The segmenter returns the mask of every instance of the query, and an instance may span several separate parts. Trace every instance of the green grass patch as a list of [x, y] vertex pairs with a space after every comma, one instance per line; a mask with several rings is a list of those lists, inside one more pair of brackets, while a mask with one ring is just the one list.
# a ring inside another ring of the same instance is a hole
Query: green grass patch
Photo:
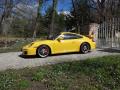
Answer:
[[28, 44], [29, 43], [31, 42], [29, 41], [19, 41], [17, 42], [13, 45], [9, 47], [6, 47], [0, 48], [0, 53], [12, 52], [16, 52], [20, 51], [23, 46]]
[[80, 61], [67, 63], [63, 63], [50, 66], [39, 67], [33, 68], [28, 68], [20, 70], [11, 70], [5, 71], [0, 73], [0, 90], [21, 90], [30, 89], [37, 90], [37, 86], [39, 90], [39, 88], [42, 88], [44, 90], [119, 90], [120, 88], [120, 56], [116, 55], [118, 56], [106, 56], [99, 58], [89, 59], [84, 61]]
[[[8, 45], [6, 48], [5, 45], [3, 47], [0, 47], [0, 53], [7, 53], [7, 52], [18, 52], [18, 51], [21, 51], [21, 48], [24, 46], [32, 42], [33, 40], [32, 38], [24, 39], [24, 38], [9, 38], [9, 39], [7, 39], [8, 41], [14, 41], [14, 44], [12, 44], [11, 46]], [[41, 40], [44, 39], [44, 38], [41, 37], [41, 38], [37, 38], [34, 40], [35, 42], [36, 40]], [[4, 41], [5, 38], [0, 38], [0, 40]], [[2, 40], [3, 39], [3, 40]], [[1, 44], [1, 43], [0, 44]]]
[[21, 78], [23, 77], [19, 75], [21, 74], [17, 74], [16, 72], [12, 71], [8, 71], [0, 73], [0, 90], [21, 90], [22, 88], [22, 90], [27, 88], [29, 86], [29, 82], [26, 81], [28, 80]]

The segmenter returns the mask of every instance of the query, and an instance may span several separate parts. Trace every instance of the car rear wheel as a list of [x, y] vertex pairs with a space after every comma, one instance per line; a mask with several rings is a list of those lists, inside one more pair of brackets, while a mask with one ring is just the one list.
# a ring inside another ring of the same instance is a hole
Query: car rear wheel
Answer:
[[42, 58], [44, 58], [48, 56], [49, 56], [50, 52], [50, 50], [48, 46], [44, 45], [42, 46], [40, 46], [37, 50], [37, 55]]
[[88, 53], [90, 50], [90, 45], [87, 43], [83, 43], [80, 48], [80, 52], [84, 54]]

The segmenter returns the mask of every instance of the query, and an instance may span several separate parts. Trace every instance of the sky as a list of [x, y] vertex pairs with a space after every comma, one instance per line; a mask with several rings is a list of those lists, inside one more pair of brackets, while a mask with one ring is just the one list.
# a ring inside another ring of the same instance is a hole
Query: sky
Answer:
[[[70, 11], [71, 5], [71, 0], [60, 0], [58, 1], [57, 10], [59, 12], [66, 11]], [[43, 6], [43, 8], [42, 12], [45, 13], [45, 11], [47, 8], [47, 6], [52, 5], [52, 0], [49, 0], [46, 5]]]
[[58, 2], [58, 11], [64, 10], [65, 11], [69, 11], [71, 7], [71, 0], [64, 0], [64, 2], [60, 1], [62, 2]]
[[[58, 0], [57, 10], [58, 12], [67, 11], [67, 12], [70, 11], [71, 5], [71, 0]], [[46, 10], [48, 9], [46, 8], [50, 5], [52, 5], [52, 0], [48, 0], [48, 1], [43, 7], [42, 12], [44, 15], [45, 11]], [[36, 1], [38, 0], [28, 0], [26, 1], [30, 1], [30, 2], [33, 7], [37, 5]], [[0, 0], [0, 3], [3, 3], [4, 1], [5, 0]], [[1, 13], [1, 8], [0, 11]], [[13, 0], [15, 1], [17, 0]]]

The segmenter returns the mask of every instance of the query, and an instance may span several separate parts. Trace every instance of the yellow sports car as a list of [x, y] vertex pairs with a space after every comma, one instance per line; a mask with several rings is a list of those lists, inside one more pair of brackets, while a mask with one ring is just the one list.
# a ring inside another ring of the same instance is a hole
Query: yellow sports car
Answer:
[[51, 54], [56, 54], [65, 53], [76, 52], [87, 53], [91, 50], [96, 48], [96, 43], [91, 39], [83, 35], [75, 34], [77, 33], [66, 32], [62, 32], [61, 34], [56, 36], [49, 40], [50, 39], [46, 40], [38, 40], [31, 43], [27, 45], [22, 48], [23, 55], [38, 55], [38, 56], [43, 58], [49, 56]]

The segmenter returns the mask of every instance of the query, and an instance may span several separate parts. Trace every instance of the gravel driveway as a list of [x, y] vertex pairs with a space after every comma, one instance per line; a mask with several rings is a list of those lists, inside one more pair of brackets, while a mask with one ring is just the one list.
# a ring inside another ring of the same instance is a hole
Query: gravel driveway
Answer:
[[103, 49], [99, 50], [101, 49], [97, 50], [91, 52], [87, 54], [67, 54], [59, 55], [55, 55], [45, 58], [38, 58], [34, 57], [24, 58], [20, 56], [21, 54], [21, 52], [17, 52], [3, 53], [0, 54], [0, 72], [1, 70], [12, 69], [18, 69], [28, 67], [33, 67], [47, 65], [59, 63], [66, 62], [75, 61], [88, 59], [89, 58], [100, 57], [108, 55], [114, 55], [119, 54], [120, 56], [120, 50], [101, 50]]

